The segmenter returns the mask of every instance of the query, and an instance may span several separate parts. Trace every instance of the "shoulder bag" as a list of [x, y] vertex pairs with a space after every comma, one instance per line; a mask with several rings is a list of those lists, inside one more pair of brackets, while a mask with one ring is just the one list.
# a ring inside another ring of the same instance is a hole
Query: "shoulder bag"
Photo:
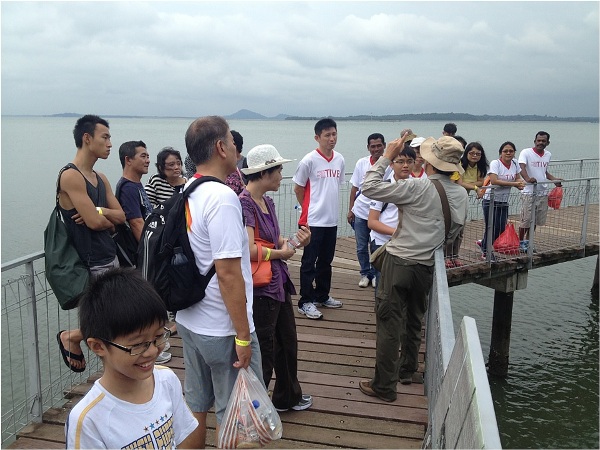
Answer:
[[266, 261], [262, 260], [262, 247], [265, 247], [273, 249], [276, 244], [260, 238], [258, 223], [258, 217], [255, 208], [254, 210], [255, 219], [254, 234], [254, 241], [257, 246], [257, 261], [251, 261], [251, 266], [253, 282], [253, 287], [264, 287], [270, 284], [272, 277], [272, 272], [271, 261]]
[[60, 177], [65, 170], [74, 167], [71, 163], [62, 168], [58, 176], [56, 194], [56, 205], [50, 216], [44, 235], [45, 267], [45, 275], [62, 309], [67, 310], [75, 308], [78, 303], [79, 297], [89, 282], [89, 270], [81, 260], [69, 237], [59, 206], [59, 189]]

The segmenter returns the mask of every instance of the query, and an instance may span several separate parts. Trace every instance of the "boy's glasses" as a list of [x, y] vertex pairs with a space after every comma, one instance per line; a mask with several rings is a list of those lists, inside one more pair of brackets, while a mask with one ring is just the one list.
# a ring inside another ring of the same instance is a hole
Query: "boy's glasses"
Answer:
[[170, 338], [171, 332], [167, 327], [163, 327], [165, 331], [163, 335], [159, 337], [154, 340], [136, 344], [130, 347], [126, 347], [108, 340], [102, 338], [98, 338], [106, 343], [115, 347], [123, 351], [130, 353], [131, 356], [136, 356], [141, 354], [145, 352], [150, 346], [152, 344], [158, 348], [160, 348], [164, 346]]
[[412, 159], [396, 159], [398, 160], [394, 160], [393, 163], [401, 165], [409, 165], [414, 164], [415, 161]]

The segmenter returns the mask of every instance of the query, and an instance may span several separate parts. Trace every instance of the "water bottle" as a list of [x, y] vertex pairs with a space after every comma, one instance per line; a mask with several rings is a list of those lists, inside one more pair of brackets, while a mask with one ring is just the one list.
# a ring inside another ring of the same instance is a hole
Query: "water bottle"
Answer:
[[277, 429], [279, 424], [277, 422], [274, 418], [273, 410], [268, 406], [263, 405], [257, 400], [253, 400], [252, 403], [258, 415], [260, 420], [263, 424], [267, 431], [271, 436], [273, 438], [278, 434]]
[[290, 248], [291, 249], [296, 249], [300, 247], [300, 243], [298, 238], [297, 233], [296, 233], [288, 239], [287, 244]]

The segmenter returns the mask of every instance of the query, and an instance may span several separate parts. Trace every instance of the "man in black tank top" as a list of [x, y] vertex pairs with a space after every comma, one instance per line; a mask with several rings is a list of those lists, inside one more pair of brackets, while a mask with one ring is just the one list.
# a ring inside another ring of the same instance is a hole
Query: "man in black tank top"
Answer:
[[[59, 181], [59, 204], [72, 242], [83, 262], [89, 267], [92, 278], [118, 265], [115, 245], [111, 237], [114, 226], [125, 222], [125, 214], [113, 193], [109, 182], [104, 174], [95, 172], [93, 168], [98, 159], [108, 159], [112, 145], [108, 122], [96, 115], [85, 115], [78, 120], [73, 131], [77, 151], [69, 170], [64, 171]], [[79, 329], [59, 332], [57, 338], [62, 353], [70, 369], [80, 373], [86, 367], [81, 347], [82, 335]]]

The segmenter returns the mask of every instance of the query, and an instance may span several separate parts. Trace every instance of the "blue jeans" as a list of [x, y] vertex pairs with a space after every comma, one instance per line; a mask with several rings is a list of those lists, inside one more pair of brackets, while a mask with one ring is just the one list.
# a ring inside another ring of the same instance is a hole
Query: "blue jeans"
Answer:
[[[370, 236], [370, 231], [367, 220], [356, 217], [355, 219], [354, 226], [358, 261], [360, 265], [360, 272], [361, 276], [367, 276], [370, 280], [376, 275], [375, 271], [370, 264], [370, 254], [369, 250]], [[371, 253], [373, 250], [371, 246]]]
[[[493, 209], [492, 226], [493, 236], [491, 245], [505, 229], [508, 219], [509, 207], [508, 203], [494, 202]], [[490, 204], [490, 200], [483, 199], [482, 206], [483, 210], [485, 227], [484, 230], [484, 234], [481, 247], [484, 254], [487, 254], [487, 243], [488, 239], [487, 232], [488, 219]]]

